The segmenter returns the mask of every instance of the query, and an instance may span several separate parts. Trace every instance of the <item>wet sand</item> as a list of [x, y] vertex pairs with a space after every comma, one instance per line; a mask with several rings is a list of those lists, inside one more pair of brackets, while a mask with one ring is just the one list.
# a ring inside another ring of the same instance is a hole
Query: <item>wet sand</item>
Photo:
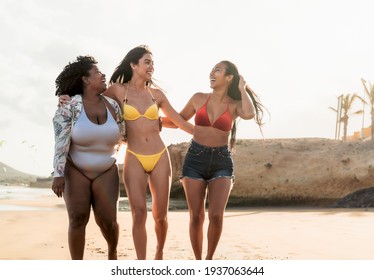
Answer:
[[[374, 209], [337, 209], [315, 208], [247, 208], [243, 209], [229, 209], [225, 212], [223, 233], [214, 258], [220, 260], [374, 260], [374, 243], [371, 238], [374, 231]], [[70, 259], [67, 241], [68, 220], [63, 200], [52, 195], [42, 197], [36, 200], [0, 200], [0, 226], [1, 230], [0, 247], [0, 260], [66, 260]], [[188, 229], [189, 216], [187, 210], [169, 211], [169, 227], [167, 241], [165, 247], [164, 258], [171, 260], [193, 260], [193, 253], [189, 242]], [[86, 232], [86, 248], [84, 258], [88, 260], [106, 260], [106, 244], [92, 216]], [[131, 232], [131, 212], [119, 212], [120, 234], [118, 254], [120, 260], [136, 260], [136, 255], [133, 246]], [[153, 220], [150, 212], [147, 219], [148, 241], [148, 258], [152, 259], [154, 254], [156, 241], [153, 229]], [[208, 219], [207, 216], [204, 228], [204, 239], [206, 235]], [[204, 242], [204, 252], [206, 252], [206, 242]]]

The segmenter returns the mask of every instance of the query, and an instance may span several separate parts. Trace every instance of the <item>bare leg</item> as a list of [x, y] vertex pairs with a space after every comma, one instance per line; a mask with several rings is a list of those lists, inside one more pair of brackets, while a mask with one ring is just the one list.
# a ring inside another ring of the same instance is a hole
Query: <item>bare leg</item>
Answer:
[[183, 178], [183, 184], [189, 209], [190, 216], [189, 231], [190, 239], [191, 243], [194, 253], [196, 259], [201, 261], [202, 257], [203, 235], [203, 225], [205, 217], [205, 209], [206, 187], [206, 182], [202, 180], [198, 180], [187, 178]]
[[126, 190], [130, 205], [131, 209], [133, 222], [132, 225], [132, 230], [133, 240], [138, 260], [142, 260], [146, 259], [147, 239], [146, 225], [147, 211], [146, 202], [147, 180], [147, 175], [139, 162], [135, 156], [127, 152], [124, 165], [124, 179]]
[[89, 220], [90, 214], [91, 200], [90, 181], [68, 162], [67, 161], [65, 171], [65, 189], [63, 194], [68, 214], [69, 219], [68, 240], [70, 253], [72, 260], [79, 260], [83, 259], [84, 254], [86, 226]]
[[209, 223], [207, 237], [208, 235], [208, 246], [206, 258], [207, 260], [211, 260], [216, 249], [221, 236], [223, 225], [223, 217], [226, 206], [231, 189], [231, 179], [223, 178], [218, 178], [208, 183], [208, 192], [209, 210], [208, 208]]
[[171, 180], [171, 168], [169, 158], [167, 151], [165, 151], [159, 160], [155, 168], [152, 172], [150, 176], [150, 188], [152, 196], [152, 213], [155, 223], [155, 230], [157, 241], [157, 245], [154, 260], [163, 260], [163, 251], [166, 239], [168, 227], [168, 223], [167, 216], [169, 204], [169, 199]]
[[119, 236], [119, 226], [117, 220], [117, 204], [119, 196], [119, 182], [117, 166], [114, 164], [111, 168], [94, 180], [92, 184], [92, 204], [96, 222], [100, 228], [102, 233], [108, 244], [108, 260], [117, 260], [117, 248]]

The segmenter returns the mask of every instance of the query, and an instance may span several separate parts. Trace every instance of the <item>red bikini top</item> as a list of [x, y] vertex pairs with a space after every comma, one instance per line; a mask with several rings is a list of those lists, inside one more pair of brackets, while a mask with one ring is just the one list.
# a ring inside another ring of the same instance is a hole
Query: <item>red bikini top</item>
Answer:
[[207, 106], [210, 96], [211, 95], [209, 95], [205, 104], [196, 112], [195, 117], [195, 125], [204, 126], [210, 126], [226, 132], [230, 131], [232, 127], [232, 121], [229, 110], [229, 98], [228, 96], [227, 104], [227, 108], [218, 118], [213, 124], [211, 124], [207, 111]]

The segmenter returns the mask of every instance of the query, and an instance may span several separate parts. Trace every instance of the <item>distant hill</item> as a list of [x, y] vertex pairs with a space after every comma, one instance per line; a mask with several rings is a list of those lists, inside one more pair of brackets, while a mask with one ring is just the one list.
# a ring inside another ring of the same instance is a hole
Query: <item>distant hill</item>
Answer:
[[0, 184], [29, 184], [30, 182], [34, 182], [38, 176], [22, 172], [15, 169], [1, 162], [0, 163]]

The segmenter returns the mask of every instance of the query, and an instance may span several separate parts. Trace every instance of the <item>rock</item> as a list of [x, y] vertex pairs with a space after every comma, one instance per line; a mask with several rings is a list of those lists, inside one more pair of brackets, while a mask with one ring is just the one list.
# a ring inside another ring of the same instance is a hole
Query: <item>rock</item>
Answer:
[[[233, 157], [235, 166], [235, 183], [229, 199], [229, 205], [261, 206], [329, 206], [349, 194], [372, 185], [374, 180], [374, 143], [370, 141], [343, 142], [336, 140], [317, 138], [291, 138], [289, 139], [243, 140], [238, 140], [236, 146]], [[172, 189], [181, 187], [180, 177], [183, 160], [188, 147], [188, 142], [175, 145], [168, 146], [172, 165]]]
[[374, 207], [374, 187], [368, 187], [370, 188], [366, 188], [358, 190], [342, 198], [332, 205], [332, 208], [367, 208]]

